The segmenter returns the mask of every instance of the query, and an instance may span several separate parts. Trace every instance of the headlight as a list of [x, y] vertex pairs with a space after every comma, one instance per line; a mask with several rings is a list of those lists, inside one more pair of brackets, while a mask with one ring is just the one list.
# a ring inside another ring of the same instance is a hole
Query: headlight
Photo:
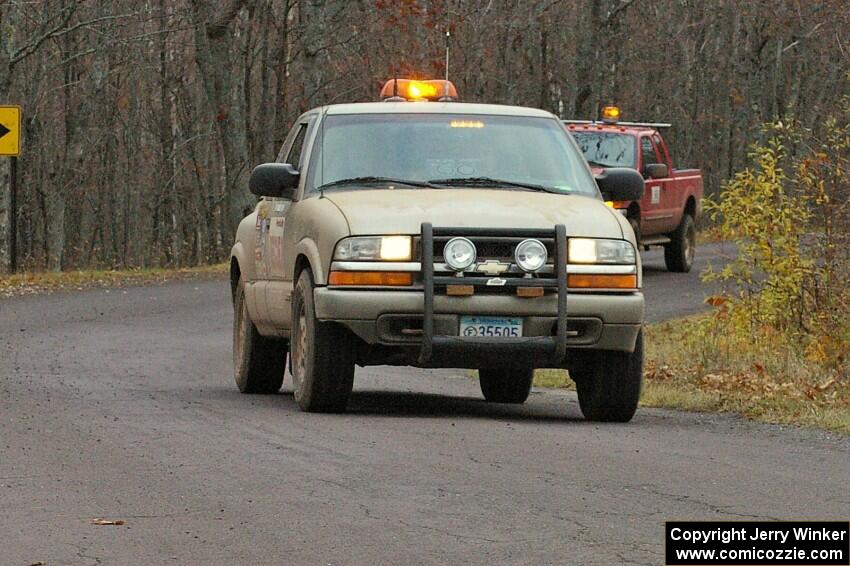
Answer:
[[548, 255], [546, 248], [539, 240], [533, 239], [527, 239], [519, 243], [515, 250], [515, 260], [518, 266], [525, 272], [535, 272], [545, 265]]
[[334, 259], [342, 261], [359, 261], [379, 260], [400, 261], [411, 260], [411, 236], [375, 236], [373, 237], [353, 237], [344, 239], [338, 243], [335, 252]]
[[466, 238], [456, 237], [448, 241], [444, 248], [444, 259], [448, 266], [457, 271], [462, 271], [471, 266], [475, 261], [477, 253], [474, 244]]
[[569, 243], [568, 263], [595, 264], [636, 264], [636, 253], [634, 248], [629, 242], [622, 240], [592, 239], [581, 238], [570, 238]]

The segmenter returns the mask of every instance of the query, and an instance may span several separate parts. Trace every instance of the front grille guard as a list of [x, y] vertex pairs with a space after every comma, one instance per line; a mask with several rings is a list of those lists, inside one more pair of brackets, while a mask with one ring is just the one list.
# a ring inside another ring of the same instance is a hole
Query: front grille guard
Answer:
[[[553, 366], [561, 366], [566, 355], [567, 343], [567, 242], [565, 225], [555, 225], [553, 230], [525, 230], [521, 229], [501, 230], [474, 228], [433, 227], [431, 223], [422, 223], [421, 228], [421, 269], [424, 292], [424, 304], [422, 334], [422, 343], [419, 360], [420, 364], [427, 365], [436, 352], [444, 350], [461, 356], [464, 349], [482, 350], [493, 349], [509, 354], [530, 354], [537, 358], [544, 355], [551, 358]], [[461, 283], [478, 287], [486, 286], [491, 277], [464, 276], [462, 280], [454, 276], [436, 275], [434, 271], [434, 236], [461, 236], [468, 237], [507, 236], [549, 238], [555, 237], [555, 279], [541, 279], [527, 278], [507, 279], [504, 285], [509, 288], [519, 286], [553, 288], [557, 289], [558, 305], [558, 315], [555, 336], [548, 336], [513, 338], [486, 338], [440, 335], [434, 335], [435, 295], [435, 286]]]

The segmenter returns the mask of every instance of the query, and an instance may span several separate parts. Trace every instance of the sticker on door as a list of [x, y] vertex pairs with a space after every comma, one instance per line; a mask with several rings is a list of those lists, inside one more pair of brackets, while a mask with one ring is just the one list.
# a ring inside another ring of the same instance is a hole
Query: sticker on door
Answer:
[[660, 185], [656, 185], [651, 187], [651, 204], [658, 204], [660, 201]]

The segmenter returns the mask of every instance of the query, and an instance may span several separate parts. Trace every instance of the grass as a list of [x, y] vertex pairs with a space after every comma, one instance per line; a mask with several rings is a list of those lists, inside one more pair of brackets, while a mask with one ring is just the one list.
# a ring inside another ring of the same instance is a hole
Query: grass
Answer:
[[150, 268], [119, 270], [86, 270], [59, 272], [38, 272], [20, 273], [7, 276], [0, 275], [0, 297], [7, 297], [31, 294], [41, 294], [64, 290], [79, 290], [95, 287], [116, 287], [151, 283], [177, 279], [204, 278], [220, 277], [227, 273], [228, 267], [225, 263], [205, 266], [178, 268]]
[[709, 225], [703, 226], [697, 231], [696, 238], [697, 245], [704, 244], [717, 243], [725, 241], [723, 237], [719, 226], [715, 225]]
[[[850, 378], [841, 367], [829, 368], [798, 353], [793, 344], [771, 337], [746, 340], [732, 338], [732, 333], [716, 332], [717, 328], [709, 324], [714, 312], [649, 326], [646, 331], [646, 362], [644, 388], [641, 399], [642, 406], [705, 412], [730, 412], [758, 421], [816, 427], [850, 435]], [[574, 389], [566, 371], [540, 369], [535, 376], [535, 386]]]

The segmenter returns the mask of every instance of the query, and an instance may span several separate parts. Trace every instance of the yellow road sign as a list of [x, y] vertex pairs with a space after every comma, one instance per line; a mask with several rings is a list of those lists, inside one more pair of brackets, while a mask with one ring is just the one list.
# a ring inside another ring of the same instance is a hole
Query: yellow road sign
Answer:
[[21, 118], [21, 106], [0, 106], [0, 156], [18, 156], [20, 152]]

